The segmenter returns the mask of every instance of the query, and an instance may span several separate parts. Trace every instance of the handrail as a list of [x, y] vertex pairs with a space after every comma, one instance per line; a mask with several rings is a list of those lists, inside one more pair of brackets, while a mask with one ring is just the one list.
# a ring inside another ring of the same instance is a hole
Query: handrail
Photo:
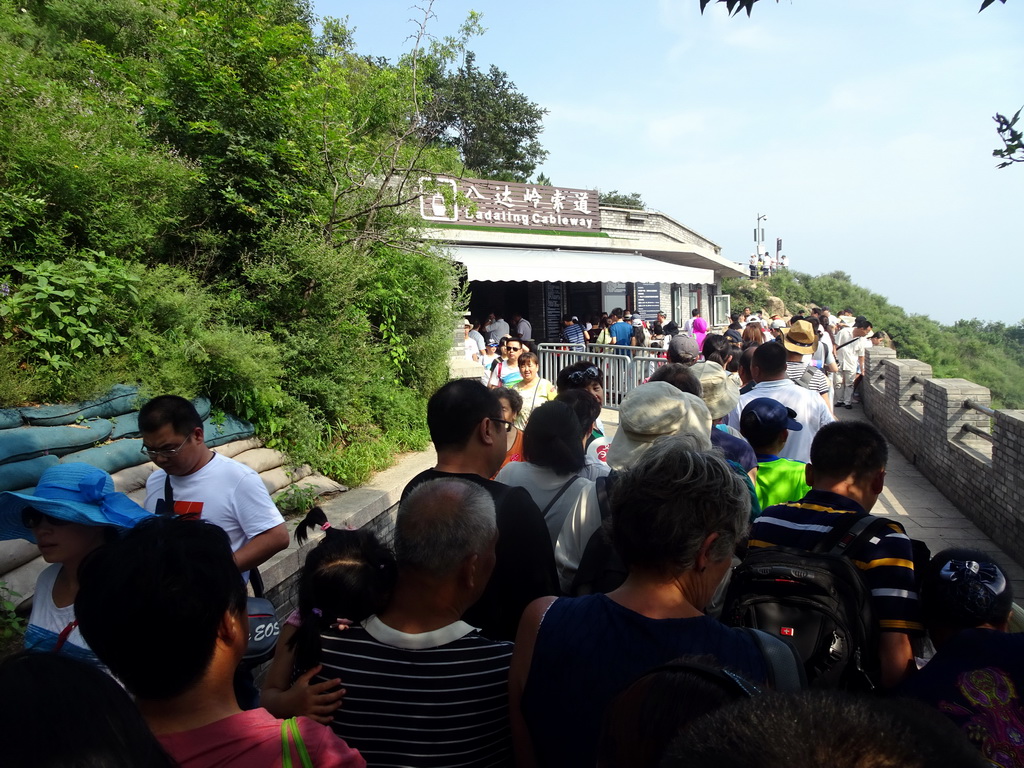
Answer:
[[963, 404], [964, 407], [970, 409], [978, 411], [993, 418], [996, 414], [996, 411], [989, 407], [980, 404], [971, 399], [966, 399]]
[[979, 436], [991, 442], [994, 440], [992, 434], [972, 424], [968, 423], [961, 426], [963, 430]]

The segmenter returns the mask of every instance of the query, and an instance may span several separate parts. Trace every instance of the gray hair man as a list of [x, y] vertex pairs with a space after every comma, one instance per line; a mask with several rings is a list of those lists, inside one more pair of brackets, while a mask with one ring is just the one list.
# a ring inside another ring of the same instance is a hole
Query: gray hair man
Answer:
[[493, 569], [498, 535], [492, 495], [478, 484], [459, 478], [442, 478], [421, 483], [401, 502], [396, 521], [395, 542], [398, 576], [394, 591], [385, 609], [359, 626], [322, 636], [323, 666], [317, 680], [343, 679], [347, 693], [344, 707], [336, 711], [332, 726], [362, 751], [369, 763], [415, 766], [471, 764], [476, 765], [501, 764], [511, 759], [506, 686], [513, 643], [489, 640], [461, 619], [466, 610], [481, 596]]

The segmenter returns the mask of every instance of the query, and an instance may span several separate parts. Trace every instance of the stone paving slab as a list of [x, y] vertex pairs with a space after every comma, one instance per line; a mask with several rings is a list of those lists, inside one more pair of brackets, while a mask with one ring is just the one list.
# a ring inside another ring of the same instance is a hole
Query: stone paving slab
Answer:
[[[904, 526], [909, 536], [924, 541], [933, 554], [949, 547], [967, 547], [980, 550], [992, 556], [1008, 575], [1018, 602], [1024, 594], [1024, 569], [989, 538], [947, 499], [890, 443], [885, 488], [871, 513], [895, 517]], [[851, 410], [841, 409], [837, 415], [840, 420], [852, 419], [868, 420], [858, 404]]]

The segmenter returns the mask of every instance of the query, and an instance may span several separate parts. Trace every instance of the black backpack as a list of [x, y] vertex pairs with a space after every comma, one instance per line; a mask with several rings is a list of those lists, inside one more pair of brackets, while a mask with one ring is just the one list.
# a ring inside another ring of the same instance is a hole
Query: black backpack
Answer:
[[836, 526], [812, 551], [776, 546], [752, 550], [733, 572], [720, 619], [728, 625], [759, 629], [791, 642], [804, 664], [810, 686], [861, 691], [874, 689], [878, 680], [878, 628], [873, 611], [870, 592], [855, 565], [845, 554], [853, 544], [884, 533], [888, 521], [877, 517], [848, 515], [847, 525]]

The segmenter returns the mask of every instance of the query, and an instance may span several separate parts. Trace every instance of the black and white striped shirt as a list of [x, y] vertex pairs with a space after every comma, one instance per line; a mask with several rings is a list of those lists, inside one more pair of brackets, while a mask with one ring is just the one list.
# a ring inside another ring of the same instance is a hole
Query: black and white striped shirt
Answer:
[[459, 766], [498, 766], [511, 764], [511, 745], [508, 721], [507, 680], [513, 643], [484, 639], [470, 625], [460, 621], [429, 633], [413, 634], [398, 632], [372, 616], [363, 625], [321, 635], [323, 668], [316, 681], [339, 678], [347, 691], [331, 725], [335, 732], [360, 751], [369, 766], [400, 766], [414, 768], [455, 768]]

